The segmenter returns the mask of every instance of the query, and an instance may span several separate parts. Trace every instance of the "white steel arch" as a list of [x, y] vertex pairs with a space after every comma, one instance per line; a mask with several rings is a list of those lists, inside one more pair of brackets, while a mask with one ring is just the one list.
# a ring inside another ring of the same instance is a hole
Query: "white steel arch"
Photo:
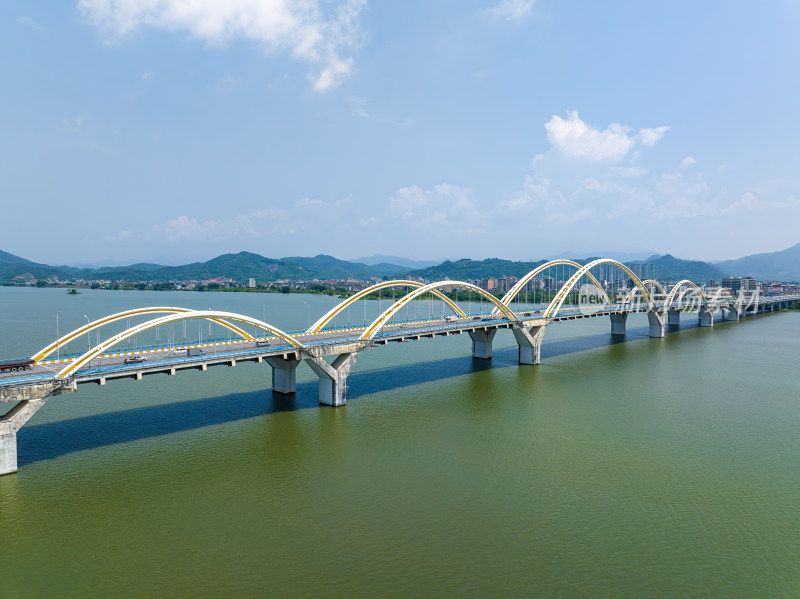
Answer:
[[679, 303], [682, 303], [683, 295], [688, 291], [688, 287], [694, 290], [701, 301], [702, 304], [707, 304], [707, 299], [700, 287], [690, 280], [684, 279], [675, 284], [666, 297], [664, 304], [664, 308], [669, 308], [674, 300], [679, 290], [683, 287], [687, 288], [680, 294]]
[[717, 302], [722, 298], [726, 299], [728, 304], [733, 305], [737, 303], [735, 299], [727, 288], [719, 287], [714, 293], [711, 297], [710, 302], [713, 306]]
[[[574, 261], [566, 259], [558, 259], [547, 262], [532, 270], [516, 283], [504, 296], [501, 301], [504, 305], [508, 306], [528, 282], [538, 274], [554, 266], [564, 265], [574, 267], [579, 270], [582, 266]], [[590, 273], [587, 273], [587, 277], [600, 289], [604, 296], [607, 303], [611, 302], [599, 281]], [[496, 308], [491, 313], [496, 313], [500, 310]]]
[[[430, 292], [441, 287], [450, 286], [458, 287], [474, 291], [480, 295], [487, 298], [490, 302], [496, 305], [499, 310], [511, 320], [517, 320], [517, 316], [512, 312], [503, 303], [490, 293], [474, 285], [468, 283], [457, 281], [441, 281], [426, 285], [413, 291], [396, 302], [386, 310], [374, 321], [369, 325], [361, 336], [362, 339], [369, 339], [373, 338], [392, 316], [398, 312], [403, 306], [417, 297], [425, 293]], [[464, 316], [463, 312], [459, 311], [462, 316]]]
[[[417, 281], [407, 280], [394, 280], [382, 282], [364, 289], [344, 300], [324, 315], [306, 330], [309, 334], [321, 331], [324, 326], [345, 309], [358, 300], [374, 292], [385, 288], [400, 287], [411, 287], [420, 288], [425, 285]], [[449, 298], [437, 290], [431, 292], [445, 302], [454, 312], [462, 317], [466, 316], [462, 310]]]
[[[666, 292], [664, 288], [657, 280], [654, 279], [642, 280], [642, 285], [646, 287], [649, 283], [653, 285], [659, 289], [662, 295], [666, 295]], [[640, 290], [638, 286], [635, 286], [626, 296], [623, 300], [624, 303], [628, 303], [632, 302], [634, 297]]]
[[219, 318], [251, 325], [270, 332], [283, 339], [298, 349], [305, 347], [291, 335], [269, 324], [254, 318], [234, 313], [218, 311], [193, 311], [188, 313], [181, 313], [160, 317], [132, 327], [106, 340], [89, 350], [69, 364], [54, 376], [58, 379], [63, 379], [72, 375], [89, 362], [116, 345], [135, 335], [156, 327], [185, 320]]
[[[83, 335], [108, 324], [128, 318], [147, 314], [168, 313], [183, 313], [194, 312], [194, 310], [180, 307], [148, 307], [129, 310], [110, 315], [94, 321], [70, 332], [40, 350], [31, 357], [35, 362], [43, 359], [58, 348]], [[219, 319], [209, 318], [214, 322], [247, 339], [253, 339], [250, 335], [242, 329]]]
[[648, 306], [652, 307], [652, 300], [650, 294], [641, 281], [627, 266], [615, 260], [603, 258], [592, 261], [581, 267], [562, 287], [553, 299], [544, 313], [544, 317], [551, 317], [557, 314], [567, 296], [582, 277], [593, 268], [601, 264], [610, 264], [616, 266], [625, 272], [639, 289], [645, 299]]

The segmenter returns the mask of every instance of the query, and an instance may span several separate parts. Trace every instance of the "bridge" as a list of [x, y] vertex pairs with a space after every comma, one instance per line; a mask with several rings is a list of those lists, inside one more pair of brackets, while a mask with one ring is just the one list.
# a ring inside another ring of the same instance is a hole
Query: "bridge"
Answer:
[[[656, 280], [641, 280], [624, 264], [604, 257], [583, 265], [569, 260], [553, 260], [534, 269], [516, 282], [501, 299], [474, 284], [451, 280], [425, 284], [411, 280], [384, 281], [346, 298], [303, 331], [286, 332], [267, 322], [246, 315], [214, 310], [194, 310], [178, 307], [146, 307], [109, 315], [69, 332], [25, 360], [18, 360], [0, 375], [0, 402], [13, 405], [0, 418], [0, 475], [17, 471], [16, 433], [53, 395], [75, 392], [80, 384], [91, 383], [102, 385], [119, 378], [141, 379], [152, 374], [174, 375], [185, 369], [207, 370], [216, 365], [234, 366], [240, 362], [265, 362], [271, 366], [273, 393], [295, 393], [296, 369], [301, 362], [307, 363], [319, 378], [319, 403], [336, 407], [346, 404], [347, 379], [361, 351], [391, 343], [467, 333], [471, 340], [473, 358], [491, 360], [493, 340], [499, 330], [510, 329], [517, 343], [519, 364], [539, 365], [547, 325], [570, 319], [609, 317], [612, 335], [624, 335], [629, 314], [647, 313], [650, 337], [664, 337], [666, 328], [680, 323], [681, 314], [697, 314], [698, 326], [713, 327], [715, 319], [736, 320], [754, 314], [779, 310], [800, 299], [800, 294], [766, 296], [757, 292], [732, 294], [725, 288], [707, 289], [685, 279], [667, 289]], [[228, 331], [227, 339], [209, 339], [188, 345], [177, 343], [173, 333], [166, 342], [132, 349], [123, 346], [138, 335], [189, 321], [208, 321]], [[337, 328], [335, 319], [356, 303], [389, 289], [406, 291], [372, 322]], [[442, 317], [400, 321], [401, 310], [420, 298], [434, 298], [442, 302]], [[542, 280], [542, 275], [556, 267], [571, 274], [557, 288], [541, 289], [543, 302], [532, 305], [521, 297]], [[467, 292], [486, 302], [490, 309], [476, 314], [466, 313], [451, 296], [453, 291]], [[617, 270], [625, 286], [612, 286], [613, 298], [598, 277], [602, 268]], [[94, 334], [99, 339], [83, 353], [64, 353], [69, 343]], [[101, 328], [127, 322], [125, 329], [99, 342]], [[146, 320], [130, 327], [130, 318]]]

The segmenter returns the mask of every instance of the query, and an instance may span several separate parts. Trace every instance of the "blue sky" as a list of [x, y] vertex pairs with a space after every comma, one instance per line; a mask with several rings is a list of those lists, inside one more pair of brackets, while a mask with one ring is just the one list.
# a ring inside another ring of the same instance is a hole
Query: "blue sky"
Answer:
[[380, 253], [435, 260], [453, 257], [537, 259], [567, 252], [580, 255], [668, 252], [685, 258], [722, 259], [786, 248], [800, 241], [800, 174], [797, 145], [800, 134], [800, 4], [793, 2], [582, 2], [527, 0], [369, 2], [362, 0], [85, 0], [58, 3], [9, 0], [0, 4], [0, 109], [0, 195], [3, 207], [0, 249], [45, 263], [188, 262], [246, 249], [272, 257], [326, 253], [344, 259]]

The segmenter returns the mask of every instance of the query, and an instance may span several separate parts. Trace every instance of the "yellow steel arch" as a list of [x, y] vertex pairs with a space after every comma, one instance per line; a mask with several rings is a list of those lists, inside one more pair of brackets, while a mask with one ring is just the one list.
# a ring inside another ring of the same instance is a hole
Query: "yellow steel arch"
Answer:
[[[40, 350], [31, 357], [35, 362], [43, 359], [58, 348], [83, 335], [108, 324], [124, 319], [148, 314], [167, 313], [186, 313], [195, 311], [190, 309], [178, 307], [145, 307], [126, 311], [110, 315], [94, 321], [70, 332]], [[242, 329], [219, 319], [209, 319], [246, 339], [253, 338]]]
[[[417, 281], [407, 280], [395, 280], [391, 281], [385, 281], [362, 290], [343, 301], [328, 312], [306, 330], [309, 334], [321, 331], [323, 327], [346, 308], [358, 300], [376, 291], [386, 288], [411, 286], [419, 289], [425, 285]], [[463, 317], [466, 316], [460, 308], [449, 298], [441, 292], [435, 290], [431, 292], [442, 300], [457, 314]]]
[[553, 299], [544, 313], [544, 317], [552, 317], [557, 313], [569, 293], [583, 276], [593, 268], [601, 264], [611, 264], [621, 269], [633, 280], [634, 284], [638, 287], [646, 301], [648, 306], [652, 306], [652, 300], [650, 294], [639, 278], [625, 265], [615, 260], [604, 258], [592, 261], [581, 267], [562, 287]]
[[[517, 320], [516, 315], [512, 312], [499, 300], [491, 294], [484, 290], [474, 285], [468, 283], [457, 281], [441, 281], [426, 285], [413, 291], [396, 302], [386, 310], [371, 324], [365, 330], [361, 337], [363, 339], [372, 339], [390, 318], [406, 304], [419, 296], [432, 291], [441, 287], [450, 286], [460, 287], [471, 290], [486, 298], [495, 305], [511, 320]], [[464, 313], [459, 310], [463, 318]]]
[[[551, 267], [561, 265], [565, 265], [574, 267], [579, 270], [582, 266], [574, 261], [566, 259], [556, 259], [548, 262], [532, 270], [516, 283], [505, 295], [500, 302], [508, 306], [514, 298], [532, 278]], [[600, 289], [604, 296], [607, 303], [611, 302], [599, 281], [590, 273], [587, 273], [587, 277]], [[494, 309], [492, 313], [497, 313], [499, 309]]]
[[679, 290], [683, 287], [689, 287], [694, 289], [703, 304], [707, 304], [707, 300], [700, 287], [690, 280], [684, 279], [675, 284], [665, 299], [664, 307], [669, 308]]
[[181, 313], [160, 317], [132, 327], [104, 341], [85, 353], [63, 368], [60, 372], [55, 375], [58, 379], [68, 378], [86, 364], [114, 346], [139, 333], [164, 325], [185, 320], [217, 318], [224, 319], [251, 325], [270, 332], [285, 340], [298, 349], [305, 347], [292, 336], [267, 323], [250, 317], [234, 313], [218, 311], [194, 311], [186, 313]]

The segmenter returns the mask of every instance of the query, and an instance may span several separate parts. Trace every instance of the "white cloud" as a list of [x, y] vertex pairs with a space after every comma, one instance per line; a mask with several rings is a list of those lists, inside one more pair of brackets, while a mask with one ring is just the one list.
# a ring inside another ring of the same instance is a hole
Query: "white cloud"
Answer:
[[310, 77], [315, 91], [323, 92], [335, 86], [351, 72], [353, 60], [349, 57], [343, 57], [341, 52], [359, 45], [364, 38], [358, 23], [360, 13], [366, 5], [366, 0], [346, 0], [334, 10], [326, 9], [331, 4], [317, 0], [79, 0], [79, 7], [89, 22], [117, 36], [123, 36], [143, 27], [151, 27], [177, 31], [184, 30], [211, 44], [222, 44], [230, 39], [243, 38], [262, 43], [272, 50], [290, 52], [295, 58], [319, 66], [319, 71]]
[[791, 209], [800, 208], [800, 199], [790, 195], [785, 201], [766, 201], [761, 199], [751, 192], [744, 192], [739, 199], [726, 207], [718, 211], [722, 215], [761, 210], [777, 210], [790, 208]]
[[163, 229], [163, 231], [169, 241], [199, 240], [217, 236], [220, 230], [218, 223], [212, 220], [207, 220], [202, 223], [193, 218], [182, 215], [174, 219], [169, 221]]
[[601, 131], [587, 124], [579, 118], [578, 111], [567, 111], [567, 120], [555, 115], [545, 125], [548, 141], [564, 156], [571, 159], [581, 159], [597, 162], [618, 163], [633, 149], [637, 142], [651, 147], [660, 140], [669, 128], [665, 126], [649, 129], [641, 129], [638, 134], [633, 134], [630, 128], [616, 123], [610, 124], [605, 130]]
[[545, 125], [548, 141], [567, 158], [581, 158], [601, 162], [619, 162], [635, 146], [635, 139], [628, 135], [628, 129], [618, 124], [611, 124], [603, 132], [589, 126], [580, 119], [577, 111], [569, 111], [567, 120], [555, 115]]
[[295, 207], [300, 208], [320, 208], [326, 204], [321, 200], [306, 197], [302, 199], [295, 203]]
[[498, 20], [517, 21], [524, 19], [530, 13], [535, 1], [536, 0], [501, 0], [498, 4], [486, 11], [491, 17]]
[[651, 147], [655, 145], [664, 135], [670, 128], [669, 126], [660, 126], [662, 127], [650, 128], [644, 128], [639, 131], [639, 138], [642, 144]]
[[132, 232], [128, 230], [123, 230], [113, 235], [106, 236], [106, 240], [116, 242], [121, 242], [129, 240], [135, 238]]
[[648, 173], [648, 169], [641, 167], [636, 167], [633, 166], [629, 167], [619, 167], [615, 168], [612, 172], [618, 176], [622, 178], [635, 178], [644, 176]]
[[696, 159], [691, 156], [688, 156], [682, 160], [680, 167], [682, 168], [686, 168], [696, 163]]
[[389, 207], [392, 212], [399, 213], [403, 220], [418, 226], [441, 225], [451, 225], [458, 223], [472, 222], [478, 214], [478, 210], [473, 198], [473, 191], [448, 184], [435, 185], [432, 190], [426, 190], [414, 185], [410, 187], [399, 189], [389, 201]]

